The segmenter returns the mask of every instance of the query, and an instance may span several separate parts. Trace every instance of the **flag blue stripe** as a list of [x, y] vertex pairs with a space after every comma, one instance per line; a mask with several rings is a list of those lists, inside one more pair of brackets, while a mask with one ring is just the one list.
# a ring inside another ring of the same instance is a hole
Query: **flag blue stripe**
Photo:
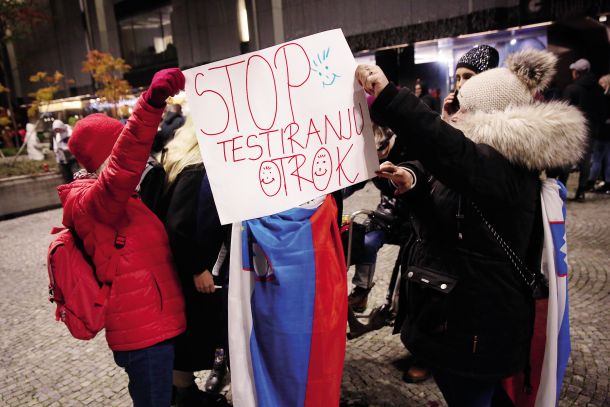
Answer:
[[[271, 271], [265, 276], [259, 275], [251, 298], [253, 325], [250, 341], [252, 362], [258, 406], [266, 406], [299, 407], [304, 405], [308, 374], [315, 295], [315, 258], [312, 233], [309, 218], [315, 211], [298, 208], [283, 213], [245, 222], [252, 241], [259, 245], [271, 265]], [[254, 259], [253, 264], [261, 264]]]
[[567, 277], [568, 273], [568, 265], [566, 255], [561, 249], [565, 244], [566, 228], [565, 221], [567, 218], [567, 209], [565, 205], [565, 201], [567, 197], [567, 189], [560, 181], [556, 181], [559, 187], [559, 194], [563, 202], [562, 207], [563, 224], [557, 224], [551, 225], [555, 254], [555, 259], [556, 275], [564, 278], [558, 278], [559, 283], [558, 290], [565, 291], [565, 303], [561, 323], [558, 334], [557, 359], [557, 371], [556, 406], [558, 403], [566, 368], [571, 350], [569, 318], [568, 283]]
[[[566, 303], [565, 310], [558, 335], [558, 345], [557, 349], [558, 353], [557, 358], [557, 389], [556, 400], [558, 402], [567, 365], [571, 349], [569, 318], [569, 304], [566, 291]], [[567, 291], [567, 278], [566, 281], [566, 289]]]
[[561, 249], [565, 244], [565, 224], [550, 224], [550, 227], [553, 241], [554, 249], [555, 271], [557, 276], [560, 277], [567, 276], [568, 270], [567, 257], [566, 253], [562, 252]]

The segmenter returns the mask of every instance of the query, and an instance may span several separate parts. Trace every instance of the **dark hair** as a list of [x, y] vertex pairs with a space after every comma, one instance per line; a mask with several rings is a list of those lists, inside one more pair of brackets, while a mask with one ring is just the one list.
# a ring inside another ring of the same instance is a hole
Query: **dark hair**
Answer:
[[419, 84], [421, 88], [421, 94], [422, 96], [427, 94], [429, 93], [429, 89], [428, 85], [425, 81], [421, 80], [418, 80], [415, 85]]

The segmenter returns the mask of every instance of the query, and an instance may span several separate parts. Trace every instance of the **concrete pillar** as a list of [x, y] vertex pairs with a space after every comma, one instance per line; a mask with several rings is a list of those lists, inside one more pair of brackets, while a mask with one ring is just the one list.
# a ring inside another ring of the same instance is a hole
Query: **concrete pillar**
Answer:
[[279, 44], [284, 42], [284, 36], [283, 13], [282, 0], [271, 0], [271, 10], [272, 14], [273, 26], [274, 40], [275, 44]]
[[117, 21], [114, 12], [114, 2], [102, 0], [84, 0], [86, 3], [86, 10], [88, 13], [90, 26], [89, 28], [92, 34], [92, 48], [100, 51], [109, 53], [116, 57], [121, 55]]
[[240, 53], [240, 44], [238, 34], [236, 2], [227, 0], [212, 0], [203, 2], [195, 0], [175, 0], [171, 3], [173, 7], [172, 20], [172, 34], [174, 38], [174, 43], [178, 50], [179, 65], [183, 67], [192, 66], [230, 57]]
[[[284, 29], [283, 19], [284, 21], [282, 0], [256, 0], [256, 16], [258, 32], [258, 41], [259, 49], [265, 48], [285, 42]], [[254, 20], [253, 16], [250, 16], [250, 20]]]

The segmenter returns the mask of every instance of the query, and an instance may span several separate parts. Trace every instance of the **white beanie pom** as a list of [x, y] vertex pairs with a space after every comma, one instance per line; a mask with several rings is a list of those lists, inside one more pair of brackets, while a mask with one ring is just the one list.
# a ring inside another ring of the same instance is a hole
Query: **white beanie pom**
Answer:
[[519, 52], [512, 54], [507, 57], [506, 64], [507, 68], [512, 72], [531, 90], [541, 90], [547, 87], [555, 75], [555, 66], [558, 58], [550, 52], [541, 50], [524, 50]]

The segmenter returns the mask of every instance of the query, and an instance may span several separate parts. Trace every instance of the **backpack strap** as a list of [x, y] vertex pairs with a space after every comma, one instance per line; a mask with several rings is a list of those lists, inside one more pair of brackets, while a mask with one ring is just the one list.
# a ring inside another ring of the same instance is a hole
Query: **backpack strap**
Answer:
[[110, 281], [110, 283], [104, 283], [101, 289], [95, 302], [95, 305], [103, 306], [108, 298], [110, 293], [111, 286], [115, 276], [118, 269], [120, 257], [120, 250], [125, 246], [126, 242], [126, 237], [117, 230], [115, 237], [114, 244], [115, 250], [109, 262], [109, 271], [108, 278]]
[[141, 185], [144, 180], [150, 171], [154, 168], [157, 161], [151, 156], [149, 156], [149, 158], [143, 171], [138, 184], [135, 189], [136, 193], [139, 193], [141, 189]]

